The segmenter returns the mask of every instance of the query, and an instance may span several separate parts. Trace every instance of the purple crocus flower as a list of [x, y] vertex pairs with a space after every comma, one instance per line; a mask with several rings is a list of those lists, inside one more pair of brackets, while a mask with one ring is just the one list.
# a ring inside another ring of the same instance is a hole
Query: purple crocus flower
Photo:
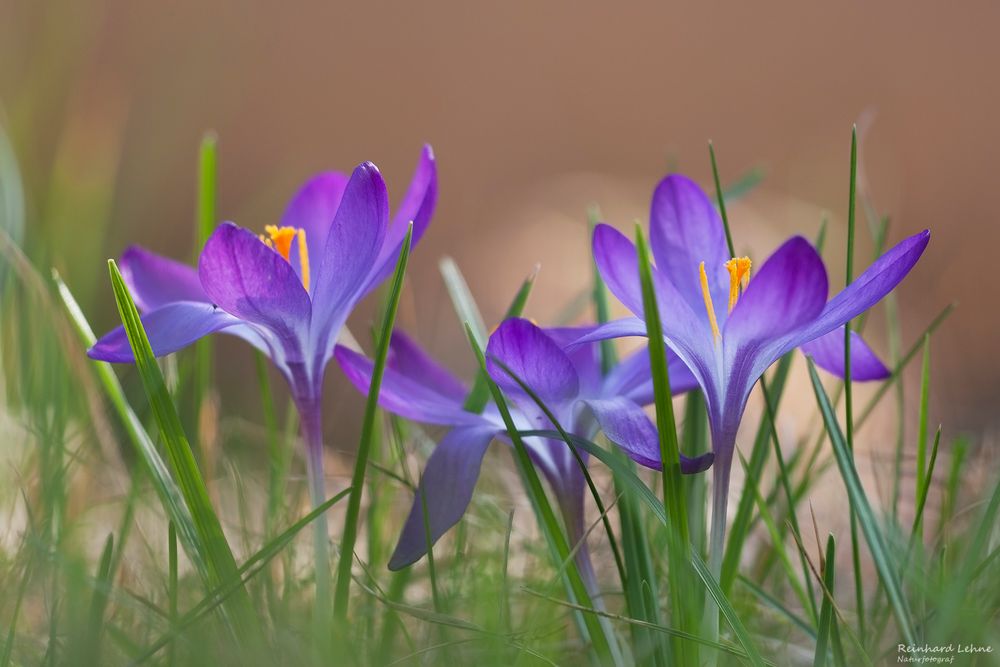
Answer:
[[[301, 417], [303, 436], [307, 443], [311, 495], [315, 505], [323, 501], [321, 394], [324, 373], [339, 335], [354, 305], [392, 273], [410, 222], [413, 226], [412, 245], [416, 244], [432, 219], [437, 193], [436, 165], [430, 145], [424, 147], [409, 187], [390, 222], [387, 189], [378, 169], [369, 161], [358, 166], [350, 176], [336, 172], [322, 173], [307, 181], [290, 202], [278, 226], [267, 225], [265, 237], [225, 221], [208, 238], [195, 269], [134, 246], [125, 251], [120, 263], [122, 273], [143, 315], [142, 320], [155, 356], [168, 355], [211, 333], [222, 332], [241, 338], [268, 356], [288, 382]], [[98, 340], [88, 353], [91, 358], [112, 362], [135, 361], [123, 327], [119, 327]]]
[[[655, 262], [654, 277], [666, 345], [687, 364], [706, 397], [715, 459], [711, 565], [717, 575], [721, 561], [729, 478], [738, 427], [752, 388], [767, 368], [787, 352], [799, 347], [825, 370], [844, 376], [844, 324], [877, 303], [907, 275], [929, 242], [928, 230], [907, 238], [881, 256], [850, 285], [828, 301], [828, 276], [819, 254], [805, 238], [795, 236], [781, 245], [750, 280], [750, 259], [729, 257], [723, 224], [711, 201], [697, 185], [683, 176], [670, 175], [659, 184], [653, 195], [650, 222], [650, 244]], [[593, 250], [601, 275], [610, 289], [637, 317], [614, 321], [582, 337], [579, 343], [624, 336], [646, 336], [637, 254], [633, 243], [612, 227], [600, 224], [594, 231]], [[852, 379], [873, 380], [887, 377], [890, 373], [856, 333], [851, 333]]]
[[[578, 346], [567, 352], [563, 346], [579, 337], [585, 329], [543, 329], [524, 319], [508, 319], [491, 336], [485, 352], [491, 377], [509, 393], [513, 418], [520, 430], [552, 430], [554, 426], [497, 361], [506, 366], [539, 396], [567, 432], [590, 439], [598, 427], [634, 459], [647, 466], [659, 465], [657, 430], [640, 406], [653, 400], [648, 355], [643, 349], [616, 366], [607, 376], [602, 376], [596, 345]], [[509, 443], [505, 425], [495, 405], [490, 404], [481, 415], [462, 409], [468, 392], [464, 384], [435, 362], [398, 330], [393, 336], [379, 400], [382, 408], [415, 421], [452, 426], [428, 459], [416, 498], [388, 567], [399, 570], [424, 556], [427, 546], [423, 509], [426, 504], [432, 544], [460, 519], [470, 501], [487, 446], [497, 438]], [[597, 596], [596, 582], [584, 539], [585, 477], [565, 441], [530, 436], [523, 440], [533, 462], [548, 481], [567, 526], [571, 545], [581, 544], [575, 558], [589, 590]], [[340, 345], [334, 353], [349, 378], [363, 392], [368, 392], [373, 362]], [[679, 360], [670, 369], [676, 374], [675, 391], [695, 388], [696, 382]], [[702, 472], [712, 463], [712, 454], [682, 462], [686, 473]], [[579, 454], [586, 461], [586, 451]]]

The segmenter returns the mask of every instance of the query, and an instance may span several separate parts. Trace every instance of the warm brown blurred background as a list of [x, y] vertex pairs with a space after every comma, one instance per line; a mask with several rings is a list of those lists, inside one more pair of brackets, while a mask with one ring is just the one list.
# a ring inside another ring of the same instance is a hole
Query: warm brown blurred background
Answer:
[[[963, 302], [934, 342], [935, 415], [955, 430], [983, 431], [995, 426], [1000, 364], [993, 350], [998, 320], [996, 289], [997, 195], [993, 182], [1000, 152], [1000, 127], [997, 123], [1000, 6], [992, 2], [644, 3], [514, 2], [327, 3], [66, 1], [0, 0], [0, 118], [20, 159], [28, 195], [28, 247], [61, 268], [99, 328], [116, 323], [102, 260], [134, 241], [179, 258], [192, 253], [196, 148], [205, 129], [220, 134], [220, 215], [255, 229], [275, 220], [296, 184], [319, 168], [347, 169], [366, 158], [380, 164], [394, 194], [402, 193], [422, 141], [432, 141], [440, 162], [441, 197], [434, 224], [414, 259], [402, 323], [459, 371], [472, 369], [461, 333], [441, 284], [436, 260], [450, 253], [463, 268], [488, 320], [498, 317], [522, 278], [537, 261], [543, 266], [530, 314], [548, 322], [584, 289], [588, 273], [585, 210], [594, 201], [620, 227], [645, 214], [651, 188], [672, 164], [709, 184], [706, 140], [715, 140], [725, 181], [733, 181], [755, 165], [765, 168], [766, 181], [732, 209], [737, 244], [762, 257], [792, 230], [813, 236], [824, 211], [830, 212], [832, 274], [840, 281], [851, 125], [865, 110], [877, 113], [862, 156], [878, 210], [892, 215], [891, 241], [929, 226], [934, 237], [924, 262], [899, 291], [906, 346], [946, 302]], [[332, 421], [361, 404], [338, 378], [331, 378]], [[251, 375], [241, 350], [225, 353], [226, 379]], [[859, 266], [871, 257], [866, 227], [860, 226]], [[224, 395], [223, 410], [241, 411], [236, 393]], [[364, 332], [370, 305], [351, 324]], [[885, 352], [884, 335], [873, 344]]]

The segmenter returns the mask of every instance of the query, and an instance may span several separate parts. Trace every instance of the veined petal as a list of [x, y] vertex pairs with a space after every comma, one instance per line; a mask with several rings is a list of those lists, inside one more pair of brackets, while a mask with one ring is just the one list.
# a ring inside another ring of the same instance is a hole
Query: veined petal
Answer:
[[566, 327], [547, 327], [543, 329], [544, 333], [556, 343], [570, 359], [577, 373], [579, 381], [579, 395], [584, 396], [593, 396], [599, 394], [604, 380], [601, 365], [600, 347], [596, 344], [578, 345], [572, 345], [575, 341], [597, 328], [593, 325]]
[[546, 335], [544, 331], [527, 320], [516, 318], [505, 320], [490, 337], [485, 353], [489, 372], [498, 385], [519, 395], [524, 394], [518, 384], [496, 361], [503, 363], [544, 401], [561, 402], [574, 398], [579, 394], [579, 379], [572, 361], [554, 340]]
[[[414, 502], [388, 566], [392, 570], [399, 570], [417, 561], [426, 553], [428, 546], [428, 527], [431, 546], [449, 529], [461, 519], [470, 501], [478, 478], [483, 457], [490, 443], [498, 431], [490, 426], [456, 427], [445, 436], [428, 459]], [[423, 515], [425, 506], [427, 511], [426, 523]]]
[[317, 266], [312, 267], [312, 289], [314, 308], [313, 326], [315, 335], [321, 346], [328, 349], [337, 335], [336, 331], [346, 318], [346, 313], [360, 296], [383, 244], [388, 217], [388, 198], [385, 184], [375, 164], [366, 161], [355, 169], [347, 185], [322, 250], [322, 257]]
[[199, 259], [199, 274], [202, 285], [209, 298], [222, 309], [243, 320], [263, 326], [274, 332], [281, 341], [286, 344], [296, 340], [298, 335], [307, 329], [310, 318], [311, 306], [309, 296], [292, 267], [276, 252], [269, 248], [250, 232], [231, 223], [224, 223], [217, 228], [209, 238]]
[[[623, 397], [583, 401], [593, 413], [605, 435], [613, 442], [620, 447], [634, 460], [644, 466], [655, 469], [662, 469], [658, 432], [649, 417], [637, 403]], [[709, 453], [692, 459], [681, 455], [681, 468], [683, 473], [690, 474], [701, 472], [710, 467], [714, 457]]]
[[[387, 367], [384, 371], [379, 394], [379, 406], [397, 415], [420, 422], [449, 425], [472, 424], [480, 423], [484, 420], [478, 415], [463, 410], [461, 400], [440, 394], [429, 388], [420, 381], [409, 377], [395, 368]], [[372, 360], [339, 344], [335, 349], [334, 355], [346, 376], [362, 394], [368, 395], [374, 366]]]
[[[181, 349], [208, 334], [242, 324], [241, 320], [207, 302], [193, 301], [175, 301], [142, 316], [141, 321], [148, 337], [154, 356], [161, 357]], [[98, 340], [87, 352], [89, 358], [114, 363], [134, 363], [134, 356], [124, 328], [119, 326]]]
[[392, 273], [401, 250], [402, 244], [410, 222], [414, 223], [411, 246], [415, 248], [429, 224], [435, 210], [438, 189], [436, 164], [433, 148], [428, 144], [423, 147], [409, 186], [393, 217], [365, 291], [372, 290]]
[[608, 225], [600, 224], [594, 229], [592, 242], [594, 259], [604, 283], [616, 298], [637, 316], [642, 317], [643, 305], [637, 254], [634, 244], [618, 230]]
[[401, 331], [394, 330], [391, 337], [387, 365], [405, 377], [422, 384], [430, 390], [458, 404], [463, 403], [468, 392], [466, 385], [429, 356], [420, 346]]
[[[320, 173], [309, 179], [291, 199], [281, 219], [280, 226], [297, 228], [305, 231], [308, 250], [310, 268], [319, 266], [322, 261], [327, 236], [332, 225], [348, 182], [348, 176], [340, 172], [329, 171]], [[288, 258], [300, 276], [301, 270], [298, 250], [294, 247]]]
[[[844, 341], [844, 325], [826, 334], [801, 345], [802, 352], [811, 357], [819, 367], [843, 379], [845, 370], [844, 357], [845, 346]], [[857, 332], [851, 330], [851, 375], [853, 381], [868, 381], [885, 379], [891, 375], [890, 371], [879, 359]]]
[[925, 230], [902, 241], [882, 255], [854, 281], [830, 300], [816, 319], [800, 329], [789, 334], [784, 341], [778, 355], [830, 332], [870, 308], [896, 287], [915, 265], [926, 248], [930, 238], [930, 230]]
[[196, 301], [209, 302], [203, 289], [196, 270], [192, 267], [154, 253], [137, 246], [130, 246], [123, 254], [119, 264], [122, 275], [140, 311], [148, 313], [174, 301]]
[[[601, 396], [607, 398], [623, 395], [641, 406], [653, 403], [654, 393], [650, 368], [649, 351], [645, 348], [635, 352], [615, 366], [608, 374], [605, 380]], [[669, 380], [672, 394], [677, 395], [699, 387], [697, 380], [685, 363], [667, 348]]]
[[699, 264], [704, 261], [710, 291], [720, 324], [725, 318], [725, 305], [728, 301], [729, 279], [724, 263], [730, 258], [722, 221], [711, 200], [695, 182], [680, 174], [672, 174], [662, 180], [653, 193], [650, 217], [650, 244], [658, 269], [677, 289], [697, 315], [707, 318], [700, 281]]
[[775, 339], [814, 320], [822, 310], [827, 298], [828, 285], [825, 267], [817, 252], [805, 238], [796, 236], [787, 241], [773, 253], [751, 281], [747, 289], [736, 305], [723, 330], [723, 339], [727, 348], [753, 342], [759, 344]]

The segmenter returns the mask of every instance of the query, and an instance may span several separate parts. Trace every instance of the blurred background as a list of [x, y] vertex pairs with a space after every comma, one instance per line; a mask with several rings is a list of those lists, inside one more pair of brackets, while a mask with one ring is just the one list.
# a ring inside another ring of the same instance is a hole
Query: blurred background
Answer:
[[[996, 121], [999, 5], [989, 2], [798, 3], [635, 2], [625, 6], [574, 2], [269, 3], [248, 1], [139, 3], [116, 0], [0, 0], [0, 121], [24, 180], [24, 244], [32, 257], [59, 268], [97, 330], [118, 323], [103, 261], [134, 242], [179, 259], [193, 257], [197, 146], [207, 129], [219, 133], [219, 215], [256, 230], [276, 220], [297, 184], [319, 169], [349, 169], [364, 159], [379, 164], [396, 198], [405, 188], [422, 142], [432, 142], [440, 164], [440, 198], [435, 220], [413, 260], [400, 323], [457, 371], [469, 374], [473, 364], [437, 270], [442, 255], [457, 259], [491, 327], [536, 261], [542, 269], [528, 314], [554, 324], [586, 290], [589, 274], [586, 211], [595, 202], [606, 220], [628, 230], [635, 218], [646, 219], [651, 188], [670, 169], [678, 169], [711, 186], [707, 141], [714, 140], [724, 183], [761, 169], [765, 180], [731, 208], [736, 245], [761, 260], [790, 232], [812, 236], [827, 216], [832, 285], [841, 282], [851, 124], [864, 118], [863, 180], [880, 214], [891, 215], [890, 243], [929, 226], [934, 236], [924, 261], [898, 291], [905, 349], [944, 305], [958, 299], [961, 306], [934, 338], [932, 415], [950, 430], [986, 434], [996, 425], [1000, 362], [992, 347], [1000, 315], [996, 295], [996, 166], [1000, 157], [1000, 125]], [[219, 345], [223, 413], [253, 413], [252, 363], [241, 345]], [[349, 449], [357, 431], [331, 427], [358, 414], [361, 401], [334, 370], [328, 374], [328, 430], [333, 444]], [[859, 226], [858, 267], [869, 263], [872, 245], [865, 224]], [[368, 303], [350, 322], [355, 332], [367, 333], [376, 304]], [[875, 327], [872, 345], [886, 352], [884, 329]], [[6, 192], [7, 213], [23, 203]]]

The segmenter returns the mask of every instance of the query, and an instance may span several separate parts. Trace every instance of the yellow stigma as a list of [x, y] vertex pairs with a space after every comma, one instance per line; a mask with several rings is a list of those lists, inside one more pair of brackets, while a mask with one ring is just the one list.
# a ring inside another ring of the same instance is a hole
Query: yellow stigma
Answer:
[[714, 307], [710, 291], [704, 261], [699, 264], [700, 282], [703, 296], [713, 335], [713, 342], [718, 340], [721, 336], [717, 321]]
[[731, 259], [725, 263], [725, 267], [728, 271], [730, 275], [730, 288], [728, 309], [731, 313], [740, 295], [740, 290], [746, 288], [750, 279], [751, 265], [751, 260], [747, 257], [740, 257]]
[[304, 287], [308, 292], [310, 279], [310, 272], [308, 250], [305, 230], [289, 226], [279, 227], [272, 225], [265, 225], [265, 231], [269, 238], [263, 235], [259, 237], [263, 243], [280, 254], [286, 261], [290, 261], [291, 244], [298, 238], [298, 243], [301, 277]]

